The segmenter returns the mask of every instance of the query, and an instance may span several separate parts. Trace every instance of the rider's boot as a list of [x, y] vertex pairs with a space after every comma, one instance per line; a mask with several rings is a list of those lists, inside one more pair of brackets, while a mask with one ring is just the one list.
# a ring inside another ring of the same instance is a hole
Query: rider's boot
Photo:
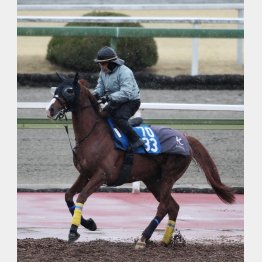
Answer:
[[131, 130], [133, 131], [128, 133], [128, 138], [131, 143], [130, 144], [131, 148], [134, 150], [142, 146], [144, 146], [145, 143], [142, 138], [139, 137], [135, 132], [136, 131]]
[[135, 131], [134, 131], [129, 122], [123, 119], [114, 119], [117, 126], [117, 127], [121, 129], [122, 131], [127, 137], [130, 142], [130, 146], [132, 150], [134, 150], [139, 147], [143, 146], [145, 142], [141, 139]]
[[142, 146], [144, 146], [145, 143], [142, 138], [138, 138], [135, 142], [132, 142], [130, 146], [131, 146], [132, 149], [134, 149], [138, 148]]

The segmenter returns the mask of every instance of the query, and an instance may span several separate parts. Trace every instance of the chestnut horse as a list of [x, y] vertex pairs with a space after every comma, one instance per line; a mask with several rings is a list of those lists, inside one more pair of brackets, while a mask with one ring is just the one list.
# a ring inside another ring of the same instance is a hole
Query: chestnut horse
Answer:
[[[68, 237], [69, 242], [76, 241], [80, 235], [77, 231], [80, 224], [90, 230], [96, 230], [96, 224], [92, 218], [84, 219], [82, 215], [82, 209], [88, 197], [103, 185], [114, 185], [119, 178], [124, 162], [126, 152], [122, 150], [116, 149], [107, 120], [103, 115], [99, 103], [89, 90], [87, 81], [81, 79], [80, 81], [77, 73], [72, 79], [58, 73], [58, 75], [62, 83], [56, 87], [53, 97], [46, 109], [48, 117], [54, 120], [65, 117], [66, 112], [71, 112], [76, 145], [72, 148], [74, 165], [80, 174], [74, 183], [65, 194], [65, 200], [72, 215], [72, 219]], [[232, 203], [236, 200], [232, 189], [221, 182], [217, 168], [212, 158], [205, 147], [195, 138], [190, 136], [186, 136], [190, 150], [188, 155], [162, 153], [153, 155], [151, 154], [134, 154], [132, 168], [129, 175], [122, 184], [137, 181], [143, 181], [147, 188], [154, 196], [159, 203], [155, 216], [142, 233], [135, 245], [135, 249], [144, 248], [155, 230], [164, 217], [168, 214], [168, 221], [162, 241], [165, 246], [171, 243], [175, 225], [179, 209], [179, 205], [174, 199], [171, 194], [173, 186], [178, 179], [185, 173], [192, 159], [196, 161], [205, 175], [208, 182], [221, 200], [226, 203]], [[73, 198], [77, 193], [78, 195], [75, 204]]]

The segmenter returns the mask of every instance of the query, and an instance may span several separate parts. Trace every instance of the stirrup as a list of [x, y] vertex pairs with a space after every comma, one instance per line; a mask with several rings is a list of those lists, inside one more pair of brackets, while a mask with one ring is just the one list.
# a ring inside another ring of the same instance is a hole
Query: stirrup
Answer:
[[128, 121], [129, 124], [133, 127], [135, 127], [141, 125], [143, 122], [143, 118], [141, 117], [137, 117], [133, 118], [130, 118]]
[[140, 138], [135, 142], [130, 144], [131, 148], [134, 149], [135, 149], [144, 145], [146, 143]]

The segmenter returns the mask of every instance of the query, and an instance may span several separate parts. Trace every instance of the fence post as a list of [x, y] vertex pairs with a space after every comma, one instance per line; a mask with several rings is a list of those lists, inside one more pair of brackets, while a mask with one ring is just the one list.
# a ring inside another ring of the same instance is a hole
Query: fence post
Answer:
[[133, 182], [132, 185], [132, 193], [140, 193], [140, 181], [135, 181], [137, 182]]
[[[140, 191], [140, 181], [135, 181], [137, 182], [133, 182], [132, 185], [132, 193], [139, 193]], [[141, 109], [140, 109], [135, 113], [134, 117], [141, 117]]]
[[[198, 60], [199, 39], [197, 38], [192, 38], [192, 60], [191, 71], [191, 75], [193, 76], [198, 74], [198, 62], [199, 58]], [[194, 23], [193, 26], [194, 29], [197, 29], [198, 27], [198, 25]]]
[[[238, 39], [237, 42], [237, 64], [243, 65], [244, 61], [243, 54], [244, 47], [243, 49], [243, 39]], [[238, 9], [238, 16], [239, 18], [243, 18], [244, 16], [244, 10], [242, 9]], [[243, 29], [243, 24], [238, 24], [238, 29]]]
[[115, 37], [111, 37], [110, 41], [110, 45], [117, 53], [117, 38]]

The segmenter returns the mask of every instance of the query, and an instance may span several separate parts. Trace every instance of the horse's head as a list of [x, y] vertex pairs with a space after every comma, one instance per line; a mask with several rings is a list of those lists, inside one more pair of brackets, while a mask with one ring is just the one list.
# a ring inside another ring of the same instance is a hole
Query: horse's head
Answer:
[[80, 90], [80, 86], [78, 82], [79, 78], [77, 73], [76, 73], [74, 78], [69, 78], [57, 73], [58, 77], [63, 82], [56, 87], [51, 88], [53, 92], [53, 97], [49, 104], [47, 105], [46, 109], [47, 113], [47, 117], [48, 117], [55, 120], [58, 118], [62, 118], [65, 114], [66, 112], [73, 111], [77, 108], [79, 99]]

